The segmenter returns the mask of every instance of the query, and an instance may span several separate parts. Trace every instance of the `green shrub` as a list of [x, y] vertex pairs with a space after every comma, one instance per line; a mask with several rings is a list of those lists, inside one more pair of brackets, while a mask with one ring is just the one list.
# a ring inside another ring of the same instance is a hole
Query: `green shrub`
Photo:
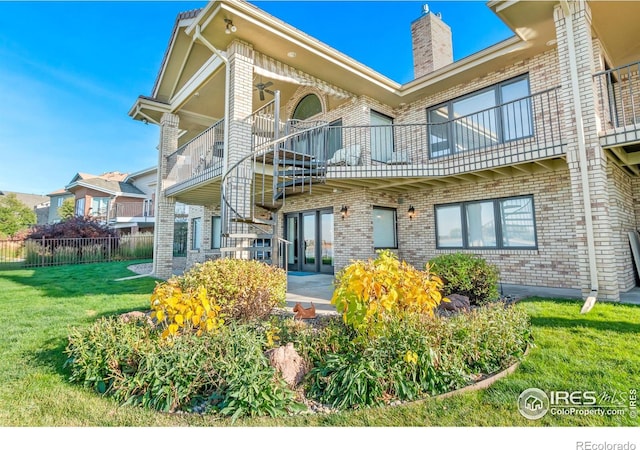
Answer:
[[72, 330], [66, 351], [69, 357], [66, 363], [71, 372], [70, 379], [103, 394], [112, 395], [124, 404], [139, 405], [162, 411], [194, 410], [207, 410], [234, 417], [262, 415], [278, 416], [301, 409], [294, 399], [294, 394], [275, 373], [263, 351], [264, 341], [261, 334], [248, 326], [235, 326], [223, 329], [215, 335], [205, 334], [199, 337], [189, 334], [176, 336], [169, 341], [161, 338], [159, 333], [145, 321], [138, 320], [126, 323], [114, 317], [99, 319], [86, 330]]
[[497, 300], [499, 296], [498, 286], [499, 272], [496, 266], [488, 263], [482, 258], [474, 255], [462, 253], [442, 254], [428, 262], [431, 270], [441, 278], [444, 284], [443, 295], [459, 294], [467, 296], [472, 305], [480, 305]]
[[286, 273], [282, 269], [253, 260], [230, 259], [226, 258], [197, 264], [180, 278], [183, 288], [193, 290], [203, 287], [207, 290], [207, 294], [212, 301], [221, 307], [221, 313], [225, 318], [246, 321], [264, 318], [269, 315], [274, 307], [284, 305], [286, 290]]
[[[449, 318], [441, 317], [407, 316], [385, 327], [382, 334], [366, 339], [354, 339], [349, 341], [339, 336], [337, 324], [331, 322], [325, 329], [315, 332], [305, 328], [294, 330], [290, 327], [282, 326], [281, 336], [296, 343], [311, 360], [314, 366], [307, 377], [308, 396], [341, 409], [377, 405], [397, 400], [406, 401], [450, 391], [474, 382], [478, 375], [493, 373], [505, 368], [522, 357], [527, 345], [531, 340], [530, 325], [527, 315], [519, 310], [497, 303], [479, 308], [468, 314], [462, 314]], [[317, 350], [308, 349], [314, 343]]]

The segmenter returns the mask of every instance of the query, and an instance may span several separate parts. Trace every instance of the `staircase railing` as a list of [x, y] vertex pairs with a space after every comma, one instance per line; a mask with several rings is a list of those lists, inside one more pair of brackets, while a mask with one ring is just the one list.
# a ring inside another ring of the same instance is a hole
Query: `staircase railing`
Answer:
[[[251, 126], [251, 149], [250, 153], [233, 163], [223, 175], [221, 180], [222, 254], [231, 255], [235, 257], [261, 259], [257, 256], [268, 254], [272, 262], [279, 263], [282, 243], [276, 244], [277, 234], [277, 210], [283, 205], [286, 189], [310, 189], [313, 178], [323, 181], [321, 177], [309, 176], [318, 174], [323, 161], [316, 161], [316, 155], [300, 151], [300, 142], [308, 142], [318, 135], [326, 123], [296, 123], [295, 127], [287, 127], [279, 121], [279, 94], [277, 91], [274, 100], [258, 110], [243, 122]], [[309, 172], [309, 164], [314, 165], [313, 172]], [[266, 239], [270, 239], [270, 246], [265, 245]], [[261, 207], [261, 215], [257, 211], [257, 206]], [[286, 131], [290, 131], [284, 136], [279, 135]], [[262, 242], [259, 246], [253, 245], [257, 242]]]

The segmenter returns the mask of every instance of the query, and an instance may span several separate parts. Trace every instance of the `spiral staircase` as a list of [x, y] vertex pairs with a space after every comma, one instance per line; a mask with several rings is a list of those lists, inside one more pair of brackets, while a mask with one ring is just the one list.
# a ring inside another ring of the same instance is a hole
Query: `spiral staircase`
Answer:
[[288, 121], [283, 123], [279, 119], [279, 92], [275, 91], [273, 100], [256, 111], [243, 122], [251, 131], [251, 149], [247, 155], [232, 163], [222, 177], [221, 202], [222, 230], [222, 245], [220, 251], [222, 257], [259, 260], [286, 269], [287, 254], [289, 242], [280, 237], [281, 233], [278, 222], [278, 213], [289, 197], [312, 192], [313, 186], [326, 181], [326, 160], [323, 144], [327, 122]]

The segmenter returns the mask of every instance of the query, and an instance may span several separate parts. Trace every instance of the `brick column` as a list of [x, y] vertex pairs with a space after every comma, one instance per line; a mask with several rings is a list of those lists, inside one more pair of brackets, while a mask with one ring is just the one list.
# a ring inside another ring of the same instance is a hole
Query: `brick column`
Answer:
[[166, 197], [165, 192], [167, 174], [167, 157], [178, 149], [179, 117], [169, 113], [163, 113], [160, 124], [160, 140], [158, 156], [158, 170], [157, 174], [158, 180], [156, 191], [155, 214], [156, 218], [154, 236], [154, 252], [153, 271], [157, 277], [168, 278], [172, 275], [175, 216], [175, 199]]
[[[566, 19], [562, 9], [558, 4], [554, 12], [561, 83], [560, 101], [562, 106], [562, 133], [567, 145], [567, 163], [569, 168], [573, 209], [575, 219], [578, 267], [583, 295], [587, 295], [590, 290], [590, 272], [584, 200], [579, 151], [586, 151], [590, 201], [599, 289], [598, 298], [604, 300], [619, 300], [619, 291], [615, 252], [612, 242], [612, 231], [608, 190], [607, 159], [598, 139], [598, 112], [599, 104], [593, 80], [595, 54], [594, 49], [599, 50], [599, 45], [594, 45], [591, 30], [591, 13], [586, 1], [569, 1], [578, 78], [578, 85], [582, 115], [578, 119], [574, 104], [569, 38], [566, 27]], [[579, 126], [584, 132], [584, 150], [581, 150], [578, 133]]]
[[[230, 78], [229, 83], [229, 125], [227, 162], [229, 168], [251, 153], [251, 125], [244, 120], [253, 113], [253, 69], [254, 53], [252, 45], [236, 40], [231, 43], [227, 49], [227, 54]], [[237, 213], [246, 218], [251, 216], [251, 185], [253, 178], [250, 160], [234, 169], [227, 179], [226, 187], [227, 199]], [[247, 226], [235, 222], [233, 233], [247, 233]], [[223, 246], [235, 246], [241, 243], [234, 240], [224, 242]]]

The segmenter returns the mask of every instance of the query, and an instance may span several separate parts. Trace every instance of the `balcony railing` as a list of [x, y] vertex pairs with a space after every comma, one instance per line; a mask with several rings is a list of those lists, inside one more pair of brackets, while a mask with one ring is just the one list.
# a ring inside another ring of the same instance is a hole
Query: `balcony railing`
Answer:
[[640, 125], [640, 61], [594, 74], [594, 82], [600, 103], [599, 105], [601, 128], [605, 133], [621, 128], [630, 127], [634, 128]]
[[224, 132], [224, 119], [221, 119], [212, 126], [182, 146], [176, 151], [168, 157], [167, 166], [168, 171], [167, 180], [168, 184], [166, 187], [191, 180], [206, 179], [221, 175], [223, 166]]
[[560, 124], [560, 109], [558, 101], [558, 89], [554, 88], [471, 114], [435, 123], [349, 126], [319, 126], [315, 123], [308, 132], [283, 141], [284, 147], [295, 154], [307, 155], [319, 162], [327, 162], [327, 178], [394, 176], [445, 176], [561, 156], [564, 152]]
[[109, 215], [108, 217], [110, 221], [117, 221], [121, 219], [138, 218], [149, 218], [154, 217], [154, 208], [151, 201], [147, 201], [145, 202], [131, 202], [117, 203], [113, 204], [109, 211]]

